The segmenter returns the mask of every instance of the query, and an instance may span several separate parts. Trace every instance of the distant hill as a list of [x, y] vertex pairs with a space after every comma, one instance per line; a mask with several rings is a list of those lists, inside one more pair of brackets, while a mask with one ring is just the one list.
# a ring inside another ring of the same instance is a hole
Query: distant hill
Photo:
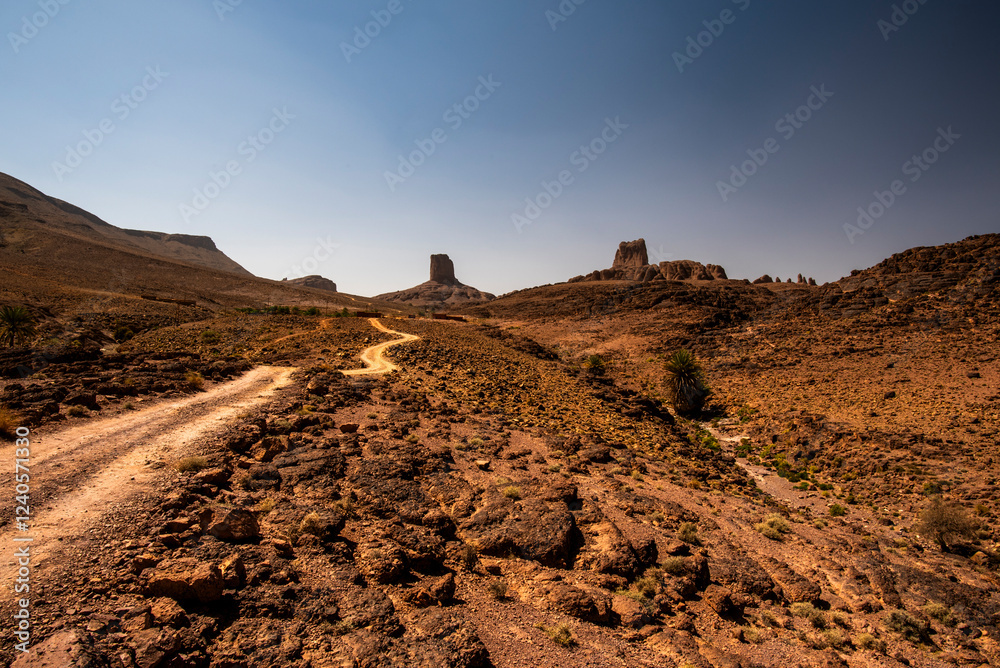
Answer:
[[146, 313], [169, 308], [176, 312], [178, 305], [147, 300], [142, 296], [198, 303], [190, 318], [223, 308], [280, 305], [318, 306], [338, 310], [345, 308], [365, 311], [412, 312], [406, 305], [391, 306], [386, 303], [322, 289], [256, 277], [220, 251], [210, 237], [121, 229], [74, 205], [48, 196], [11, 176], [0, 175], [0, 303], [16, 303], [61, 313], [118, 312]]
[[117, 227], [74, 205], [46, 195], [27, 184], [5, 174], [0, 174], [0, 219], [5, 227], [16, 223], [90, 242], [114, 247], [131, 252], [146, 253], [179, 262], [250, 276], [253, 275], [219, 250], [210, 237], [126, 229]]

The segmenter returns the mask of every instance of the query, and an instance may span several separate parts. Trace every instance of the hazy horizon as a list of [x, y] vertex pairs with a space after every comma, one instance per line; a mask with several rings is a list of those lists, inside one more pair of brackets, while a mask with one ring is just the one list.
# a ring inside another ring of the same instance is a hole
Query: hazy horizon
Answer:
[[222, 251], [256, 275], [279, 280], [299, 273], [325, 275], [344, 292], [370, 296], [425, 282], [431, 253], [448, 253], [462, 282], [497, 295], [609, 267], [619, 242], [645, 237], [652, 262], [687, 259], [722, 265], [733, 278], [813, 276], [823, 284], [909, 248], [955, 242], [970, 235], [1000, 231], [998, 178], [1000, 47], [991, 34], [1000, 10], [983, 0], [823, 4], [740, 0], [612, 5], [574, 0], [473, 7], [438, 1], [382, 0], [345, 7], [299, 1], [277, 7], [225, 0], [182, 0], [167, 7], [136, 6], [120, 0], [13, 0], [0, 10], [6, 40], [0, 70], [19, 104], [7, 106], [0, 170], [123, 228], [210, 236]]

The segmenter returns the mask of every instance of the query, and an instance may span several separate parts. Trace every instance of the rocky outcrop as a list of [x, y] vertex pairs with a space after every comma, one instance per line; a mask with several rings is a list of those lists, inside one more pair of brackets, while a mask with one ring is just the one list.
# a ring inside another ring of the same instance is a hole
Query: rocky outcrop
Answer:
[[647, 251], [644, 239], [637, 239], [639, 240], [628, 242], [621, 242], [612, 265], [612, 269], [619, 270], [623, 270], [644, 267], [649, 265]]
[[337, 287], [335, 283], [329, 279], [318, 275], [310, 275], [304, 277], [292, 279], [282, 279], [283, 282], [293, 285], [332, 292], [337, 292]]
[[645, 283], [662, 280], [671, 281], [700, 281], [729, 280], [725, 270], [720, 266], [711, 264], [705, 265], [691, 260], [667, 261], [654, 265], [649, 264], [644, 238], [629, 242], [621, 242], [617, 251], [611, 268], [572, 278], [567, 282], [572, 283], [587, 281], [625, 280]]
[[452, 261], [447, 254], [431, 254], [430, 277], [430, 282], [435, 282], [448, 285], [460, 285], [455, 276], [454, 265]]
[[379, 295], [375, 298], [383, 301], [404, 303], [414, 306], [436, 308], [446, 308], [462, 306], [466, 304], [495, 300], [494, 295], [463, 284], [455, 276], [453, 261], [445, 254], [433, 254], [430, 260], [430, 280], [406, 290]]

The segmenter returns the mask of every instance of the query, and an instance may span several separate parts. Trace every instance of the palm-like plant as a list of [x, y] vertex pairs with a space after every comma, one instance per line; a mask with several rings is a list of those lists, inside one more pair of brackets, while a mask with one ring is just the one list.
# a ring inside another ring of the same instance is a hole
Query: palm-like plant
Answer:
[[22, 306], [2, 306], [0, 310], [0, 342], [10, 347], [20, 342], [32, 339], [37, 333], [34, 319], [26, 308]]
[[710, 392], [706, 385], [703, 371], [693, 354], [686, 350], [682, 349], [675, 352], [665, 363], [666, 377], [664, 381], [669, 399], [676, 411], [681, 414], [689, 414], [699, 412]]

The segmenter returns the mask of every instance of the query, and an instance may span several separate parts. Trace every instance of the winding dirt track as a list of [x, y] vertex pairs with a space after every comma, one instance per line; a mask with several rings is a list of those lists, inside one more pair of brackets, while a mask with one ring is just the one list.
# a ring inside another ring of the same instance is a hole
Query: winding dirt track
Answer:
[[387, 328], [376, 318], [372, 318], [368, 320], [372, 326], [384, 332], [397, 335], [401, 338], [371, 346], [363, 351], [360, 356], [366, 367], [361, 369], [342, 371], [343, 374], [349, 376], [387, 374], [400, 368], [384, 357], [384, 353], [388, 348], [421, 339], [417, 335], [402, 333]]
[[[274, 392], [288, 383], [294, 368], [264, 366], [252, 370], [236, 380], [213, 387], [206, 392], [123, 415], [115, 415], [51, 433], [44, 430], [30, 434], [31, 507], [30, 530], [22, 533], [13, 525], [11, 508], [5, 503], [0, 526], [0, 543], [8, 554], [13, 554], [14, 539], [31, 536], [32, 567], [37, 568], [75, 538], [82, 536], [98, 521], [107, 506], [124, 501], [152, 487], [152, 481], [170, 471], [166, 466], [181, 456], [198, 453], [197, 444], [219, 433], [239, 415], [254, 406], [267, 402]], [[16, 565], [8, 558], [0, 569], [0, 582], [11, 583]], [[13, 463], [15, 447], [11, 444], [1, 449], [7, 461]], [[12, 587], [3, 587], [2, 599], [12, 596]]]

